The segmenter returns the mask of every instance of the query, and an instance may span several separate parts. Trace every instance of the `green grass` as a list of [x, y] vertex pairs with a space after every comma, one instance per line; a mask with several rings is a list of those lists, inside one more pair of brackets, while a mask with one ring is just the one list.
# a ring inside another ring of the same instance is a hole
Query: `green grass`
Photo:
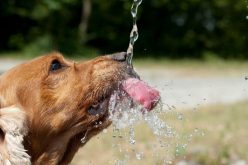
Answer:
[[[208, 165], [230, 164], [230, 162], [238, 159], [242, 159], [248, 161], [248, 152], [247, 148], [248, 144], [247, 120], [248, 114], [248, 102], [243, 102], [230, 105], [217, 105], [202, 107], [196, 111], [183, 111], [183, 120], [178, 120], [178, 113], [174, 112], [169, 112], [161, 117], [177, 132], [178, 136], [171, 138], [162, 138], [170, 146], [163, 148], [158, 146], [154, 152], [153, 145], [159, 145], [151, 131], [146, 125], [139, 125], [135, 127], [136, 139], [136, 144], [133, 148], [125, 139], [116, 139], [112, 137], [112, 132], [111, 128], [108, 129], [108, 133], [103, 133], [94, 138], [83, 148], [79, 152], [73, 162], [74, 165], [91, 163], [94, 164], [115, 164], [115, 159], [123, 159], [125, 151], [129, 156], [129, 165], [144, 164], [148, 165], [157, 164], [163, 164], [163, 159], [170, 160], [174, 163], [179, 160], [188, 160]], [[144, 156], [141, 160], [137, 160], [132, 150], [134, 148], [136, 151], [143, 152]], [[113, 147], [113, 144], [118, 145], [118, 147]], [[186, 149], [182, 146], [186, 144]], [[125, 131], [122, 132], [124, 135]]]
[[[229, 162], [236, 159], [243, 159], [248, 160], [248, 151], [247, 149], [248, 143], [247, 139], [248, 133], [246, 129], [247, 124], [248, 108], [248, 103], [246, 102], [230, 105], [217, 105], [209, 107], [203, 107], [200, 111], [196, 113], [188, 112], [185, 115], [186, 119], [183, 124], [183, 131], [186, 132], [196, 127], [203, 131], [205, 135], [203, 136], [197, 136], [193, 138], [188, 151], [186, 154], [188, 158], [204, 164], [209, 164], [214, 165], [223, 164], [223, 162]], [[174, 123], [178, 129], [182, 127], [178, 123]], [[203, 150], [198, 150], [193, 152], [194, 148], [200, 148]]]

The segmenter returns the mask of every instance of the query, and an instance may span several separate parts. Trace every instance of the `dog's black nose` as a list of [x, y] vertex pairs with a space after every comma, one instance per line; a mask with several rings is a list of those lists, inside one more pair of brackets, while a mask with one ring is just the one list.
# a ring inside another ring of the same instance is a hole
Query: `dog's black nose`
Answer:
[[127, 55], [127, 53], [125, 52], [121, 52], [119, 53], [115, 53], [109, 56], [112, 58], [112, 59], [118, 61], [123, 62], [121, 61], [126, 61]]

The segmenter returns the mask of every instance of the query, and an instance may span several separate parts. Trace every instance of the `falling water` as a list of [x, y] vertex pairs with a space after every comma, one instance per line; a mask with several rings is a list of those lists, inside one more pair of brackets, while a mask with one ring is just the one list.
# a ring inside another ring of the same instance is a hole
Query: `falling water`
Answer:
[[[115, 163], [120, 165], [120, 161], [124, 164], [123, 162], [128, 162], [129, 157], [133, 155], [137, 160], [142, 160], [145, 156], [145, 152], [139, 150], [136, 146], [139, 142], [136, 136], [137, 130], [134, 128], [139, 124], [145, 124], [149, 128], [159, 144], [155, 147], [153, 147], [154, 152], [152, 153], [158, 154], [153, 158], [163, 159], [168, 160], [169, 158], [159, 155], [158, 150], [164, 150], [166, 153], [170, 145], [169, 142], [168, 144], [169, 139], [174, 139], [177, 135], [177, 134], [173, 127], [168, 124], [162, 117], [170, 110], [166, 109], [161, 102], [157, 106], [152, 112], [143, 111], [143, 107], [139, 104], [130, 99], [126, 93], [122, 91], [116, 91], [114, 96], [111, 98], [109, 106], [110, 118], [112, 122], [113, 128], [113, 134], [112, 136], [115, 140], [118, 145], [114, 145], [121, 154], [125, 154], [123, 160], [119, 160]], [[126, 150], [126, 146], [120, 146], [118, 140], [118, 139], [123, 142], [129, 143], [129, 151], [123, 152]], [[182, 114], [177, 114], [179, 120], [183, 120]], [[184, 146], [179, 144], [178, 145], [178, 152], [181, 151], [180, 146]]]
[[88, 131], [90, 130], [87, 129], [84, 135], [81, 139], [81, 143], [83, 144], [86, 143], [87, 139]]
[[[178, 155], [187, 147], [187, 143], [180, 139], [180, 137], [173, 127], [166, 122], [163, 115], [169, 114], [167, 113], [172, 111], [176, 108], [173, 106], [169, 106], [165, 107], [161, 101], [154, 110], [150, 112], [144, 111], [143, 107], [138, 103], [134, 102], [124, 91], [118, 90], [111, 98], [109, 104], [109, 119], [112, 121], [113, 131], [112, 133], [113, 141], [112, 147], [116, 148], [119, 152], [122, 157], [115, 160], [115, 165], [120, 165], [127, 164], [129, 160], [132, 156], [136, 158], [136, 160], [142, 160], [146, 155], [146, 151], [141, 151], [137, 147], [138, 142], [136, 134], [136, 126], [141, 123], [149, 127], [154, 137], [157, 139], [155, 143], [151, 141], [152, 155], [155, 160], [161, 160], [165, 164], [172, 164], [171, 157], [172, 157], [169, 149], [171, 145], [170, 142], [176, 139], [178, 143], [175, 145], [176, 155]], [[127, 50], [128, 57], [127, 61], [130, 67], [132, 67], [132, 62], [134, 45], [138, 38], [138, 30], [136, 22], [137, 20], [137, 14], [139, 5], [142, 3], [142, 0], [134, 0], [133, 4], [131, 8], [131, 12], [133, 19], [133, 26], [132, 30], [130, 34], [130, 41], [129, 46]], [[184, 121], [184, 116], [180, 113], [176, 113], [176, 118], [181, 121]], [[186, 137], [187, 141], [191, 141], [193, 133]], [[107, 133], [106, 128], [103, 132]], [[127, 143], [122, 146], [123, 142]], [[199, 132], [198, 129], [194, 132]], [[82, 141], [83, 143], [85, 138], [83, 138]]]
[[[142, 106], [138, 103], [132, 100], [128, 95], [128, 94], [121, 90], [117, 90], [111, 98], [109, 104], [109, 118], [112, 122], [113, 129], [112, 134], [113, 141], [112, 142], [113, 149], [115, 149], [120, 157], [116, 160], [115, 165], [123, 165], [127, 164], [133, 158], [139, 161], [144, 161], [148, 157], [152, 156], [155, 161], [159, 161], [163, 164], [172, 164], [175, 157], [179, 157], [183, 155], [187, 149], [189, 144], [192, 140], [194, 136], [204, 136], [204, 132], [203, 132], [198, 128], [196, 128], [190, 132], [186, 133], [178, 132], [178, 130], [165, 119], [173, 118], [180, 122], [184, 123], [186, 120], [186, 118], [182, 112], [177, 112], [175, 106], [166, 104], [159, 102], [155, 109], [149, 112], [144, 110]], [[155, 139], [146, 144], [150, 146], [150, 151], [141, 149], [139, 146], [140, 144], [140, 138], [141, 136], [150, 136]], [[142, 123], [143, 128], [148, 128], [150, 135], [145, 132], [140, 132], [139, 127]], [[148, 153], [152, 151], [152, 155]], [[145, 133], [142, 135], [140, 133]]]
[[128, 58], [127, 63], [128, 61], [129, 66], [132, 66], [132, 62], [133, 54], [134, 43], [137, 41], [138, 37], [138, 28], [136, 23], [137, 19], [137, 14], [139, 5], [142, 3], [142, 0], [134, 0], [133, 4], [131, 8], [131, 14], [133, 18], [133, 26], [132, 30], [130, 34], [130, 41], [129, 46], [127, 50]]

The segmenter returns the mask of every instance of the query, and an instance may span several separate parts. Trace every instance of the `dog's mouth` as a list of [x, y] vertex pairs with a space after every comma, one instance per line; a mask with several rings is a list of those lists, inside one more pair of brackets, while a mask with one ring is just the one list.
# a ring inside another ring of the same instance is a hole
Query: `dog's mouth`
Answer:
[[149, 86], [138, 78], [134, 78], [129, 76], [128, 78], [123, 80], [116, 86], [109, 89], [106, 95], [96, 103], [92, 105], [88, 108], [88, 114], [95, 117], [95, 120], [92, 121], [91, 126], [86, 129], [83, 133], [79, 135], [81, 137], [83, 134], [83, 138], [81, 138], [81, 142], [84, 143], [86, 142], [90, 133], [95, 131], [98, 132], [109, 126], [112, 122], [116, 128], [125, 127], [129, 122], [129, 116], [133, 114], [133, 111], [137, 112], [137, 114], [143, 114], [152, 110], [156, 106], [160, 99], [160, 95], [157, 90]]
[[123, 104], [127, 104], [131, 108], [133, 103], [141, 105], [143, 107], [142, 110], [146, 111], [150, 111], [156, 106], [160, 99], [160, 95], [158, 91], [155, 89], [151, 87], [146, 83], [144, 81], [140, 80], [137, 78], [128, 78], [120, 83], [118, 89], [112, 90], [110, 95], [107, 96], [102, 99], [95, 104], [89, 107], [88, 112], [91, 115], [101, 115], [105, 114], [110, 110], [114, 113], [115, 109], [119, 103]]

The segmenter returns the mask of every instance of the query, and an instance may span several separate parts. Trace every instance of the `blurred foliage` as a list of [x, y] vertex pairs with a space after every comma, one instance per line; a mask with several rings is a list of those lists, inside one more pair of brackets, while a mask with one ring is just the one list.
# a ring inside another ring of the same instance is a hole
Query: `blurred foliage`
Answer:
[[[23, 51], [46, 52], [55, 49], [67, 54], [84, 54], [88, 47], [98, 49], [103, 53], [107, 53], [117, 51], [125, 51], [128, 45], [130, 32], [132, 27], [132, 19], [130, 13], [130, 8], [133, 0], [91, 0], [92, 8], [90, 18], [88, 23], [87, 36], [84, 43], [80, 43], [79, 26], [82, 20], [83, 0], [4, 0], [0, 2], [0, 17], [1, 21], [0, 32], [0, 51]], [[206, 1], [198, 0], [144, 0], [139, 10], [138, 24], [140, 37], [135, 46], [135, 53], [144, 56], [150, 55], [174, 58], [207, 58], [218, 55], [219, 57], [227, 59], [248, 59], [248, 42], [247, 33], [248, 21], [246, 18], [248, 12], [247, 8], [248, 4], [245, 0], [210, 0]]]

